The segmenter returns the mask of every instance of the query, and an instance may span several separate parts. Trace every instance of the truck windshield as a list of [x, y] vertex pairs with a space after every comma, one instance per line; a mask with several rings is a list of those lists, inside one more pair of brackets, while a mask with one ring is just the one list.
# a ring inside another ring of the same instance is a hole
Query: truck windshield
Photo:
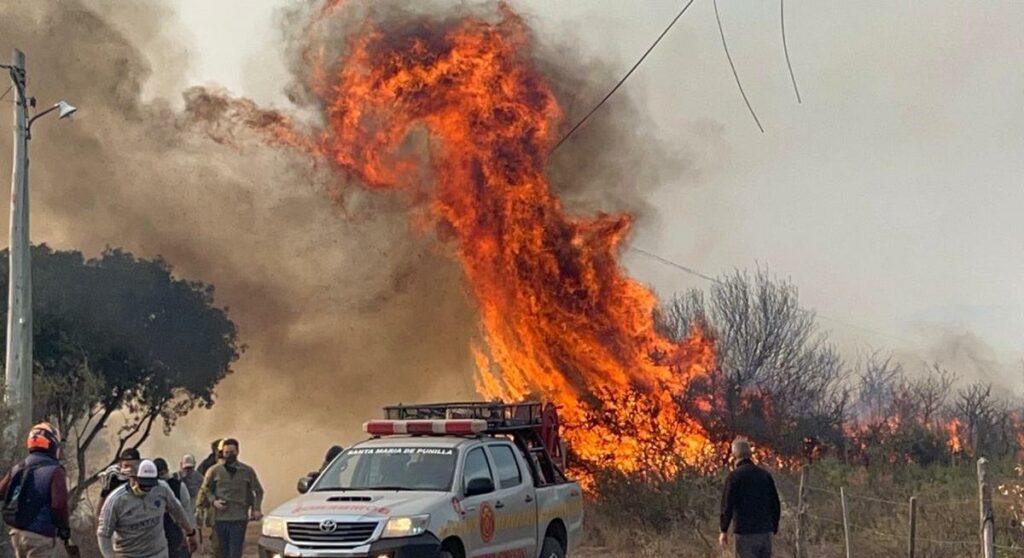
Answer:
[[387, 447], [353, 448], [346, 451], [333, 462], [318, 478], [312, 491], [359, 490], [394, 490], [449, 491], [455, 471], [457, 451], [450, 448], [404, 447]]

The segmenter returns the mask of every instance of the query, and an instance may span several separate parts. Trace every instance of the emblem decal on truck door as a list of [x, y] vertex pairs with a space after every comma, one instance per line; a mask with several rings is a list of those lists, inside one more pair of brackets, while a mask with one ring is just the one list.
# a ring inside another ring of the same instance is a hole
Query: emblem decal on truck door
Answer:
[[494, 513], [490, 505], [486, 502], [481, 505], [480, 512], [480, 532], [481, 538], [484, 543], [490, 543], [493, 538], [495, 531], [495, 518]]

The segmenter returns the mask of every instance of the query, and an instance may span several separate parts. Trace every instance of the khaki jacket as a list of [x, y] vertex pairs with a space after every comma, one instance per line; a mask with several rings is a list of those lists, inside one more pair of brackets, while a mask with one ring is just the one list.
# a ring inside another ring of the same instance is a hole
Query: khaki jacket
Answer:
[[[252, 467], [240, 462], [230, 465], [220, 462], [207, 471], [197, 499], [198, 505], [211, 514], [214, 521], [248, 521], [251, 512], [260, 512], [261, 508], [264, 492], [256, 473]], [[226, 502], [226, 508], [220, 511], [213, 506], [215, 500], [222, 500]]]

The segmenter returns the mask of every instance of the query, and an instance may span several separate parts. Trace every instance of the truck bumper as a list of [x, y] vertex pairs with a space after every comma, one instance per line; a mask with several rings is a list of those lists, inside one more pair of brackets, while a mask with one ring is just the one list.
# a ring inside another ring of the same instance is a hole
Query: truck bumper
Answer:
[[368, 544], [346, 549], [318, 549], [297, 546], [282, 539], [263, 537], [259, 538], [259, 558], [307, 557], [370, 558], [440, 558], [440, 542], [434, 535], [427, 533], [419, 536], [394, 539], [384, 539]]

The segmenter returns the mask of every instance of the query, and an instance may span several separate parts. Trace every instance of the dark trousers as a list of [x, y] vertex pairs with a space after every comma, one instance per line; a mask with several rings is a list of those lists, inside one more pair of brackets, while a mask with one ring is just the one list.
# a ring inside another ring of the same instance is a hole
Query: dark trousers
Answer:
[[216, 521], [214, 525], [214, 529], [219, 547], [219, 558], [241, 558], [242, 556], [248, 522], [244, 520], [238, 521]]
[[772, 533], [764, 533], [762, 534], [735, 534], [735, 548], [736, 558], [771, 558], [772, 552]]

